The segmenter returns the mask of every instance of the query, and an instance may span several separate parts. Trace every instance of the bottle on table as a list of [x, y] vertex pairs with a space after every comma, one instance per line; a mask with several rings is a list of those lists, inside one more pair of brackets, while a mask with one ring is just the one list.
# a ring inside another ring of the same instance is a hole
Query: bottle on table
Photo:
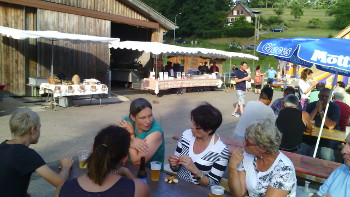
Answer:
[[139, 170], [137, 176], [137, 178], [142, 180], [147, 183], [147, 175], [145, 167], [145, 157], [141, 157], [141, 161]]

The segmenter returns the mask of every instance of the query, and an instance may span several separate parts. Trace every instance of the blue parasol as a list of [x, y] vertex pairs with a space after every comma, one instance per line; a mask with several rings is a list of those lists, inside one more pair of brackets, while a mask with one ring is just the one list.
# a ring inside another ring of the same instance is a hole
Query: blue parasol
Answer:
[[[337, 81], [338, 75], [350, 76], [350, 40], [335, 38], [323, 38], [301, 37], [294, 38], [270, 39], [262, 41], [257, 48], [257, 52], [265, 56], [272, 55], [277, 59], [297, 64], [308, 67], [315, 65], [317, 69], [335, 74], [332, 86], [333, 87]], [[318, 138], [313, 156], [314, 158], [316, 155], [325, 120], [325, 115], [322, 121]], [[325, 112], [327, 114], [331, 97], [330, 95]]]

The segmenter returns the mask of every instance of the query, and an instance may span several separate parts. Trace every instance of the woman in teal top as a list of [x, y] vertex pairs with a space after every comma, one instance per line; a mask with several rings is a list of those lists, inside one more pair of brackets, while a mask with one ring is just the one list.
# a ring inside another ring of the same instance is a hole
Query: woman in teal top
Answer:
[[150, 168], [150, 162], [154, 161], [158, 161], [162, 162], [162, 171], [164, 166], [164, 156], [165, 152], [164, 135], [163, 131], [159, 123], [156, 122], [153, 118], [152, 110], [152, 106], [145, 98], [139, 98], [131, 102], [130, 108], [130, 112], [129, 117], [123, 118], [119, 125], [124, 128], [130, 133], [131, 137], [131, 142], [129, 150], [129, 160], [134, 164], [139, 164], [141, 160], [141, 157], [145, 157], [146, 161], [146, 166]]

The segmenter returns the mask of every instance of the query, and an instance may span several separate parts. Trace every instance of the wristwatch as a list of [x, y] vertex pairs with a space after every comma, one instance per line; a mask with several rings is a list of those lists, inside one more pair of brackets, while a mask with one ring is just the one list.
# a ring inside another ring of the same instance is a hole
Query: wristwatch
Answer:
[[201, 175], [197, 177], [195, 177], [197, 181], [201, 180], [203, 177], [204, 175], [201, 171]]
[[324, 114], [326, 112], [322, 111], [320, 112], [318, 113], [320, 114]]

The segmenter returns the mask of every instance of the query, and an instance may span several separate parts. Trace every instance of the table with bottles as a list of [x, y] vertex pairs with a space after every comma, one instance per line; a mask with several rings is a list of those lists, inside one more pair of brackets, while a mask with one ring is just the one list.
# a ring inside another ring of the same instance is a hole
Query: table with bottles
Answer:
[[[191, 183], [181, 179], [178, 179], [178, 184], [171, 183], [167, 183], [163, 180], [171, 175], [161, 172], [159, 181], [151, 181], [151, 170], [148, 168], [146, 168], [147, 176], [147, 183], [150, 189], [152, 197], [159, 197], [190, 196], [199, 196], [208, 197], [210, 192], [209, 188]], [[69, 179], [78, 177], [87, 172], [86, 169], [79, 169], [79, 163], [76, 159], [70, 173]], [[130, 170], [132, 174], [136, 177], [139, 170], [139, 165], [133, 165], [129, 163], [124, 166]], [[58, 164], [52, 167], [55, 171], [59, 172]], [[224, 197], [232, 196], [228, 194], [224, 194]]]

